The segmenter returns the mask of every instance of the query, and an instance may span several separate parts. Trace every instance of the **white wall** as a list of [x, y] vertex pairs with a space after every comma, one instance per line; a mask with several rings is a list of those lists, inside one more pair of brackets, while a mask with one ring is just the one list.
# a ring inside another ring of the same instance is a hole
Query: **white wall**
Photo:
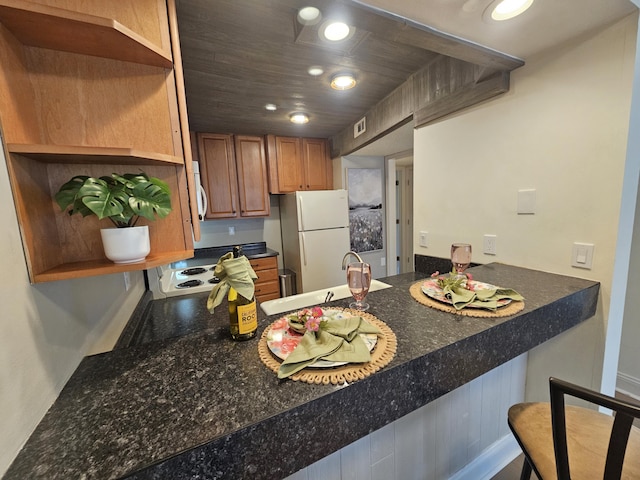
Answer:
[[[606, 29], [526, 60], [528, 64], [512, 73], [510, 91], [505, 95], [415, 132], [414, 159], [414, 182], [422, 187], [414, 193], [414, 242], [416, 254], [447, 256], [452, 241], [472, 242], [475, 261], [482, 263], [494, 261], [601, 281], [600, 308], [595, 317], [529, 353], [528, 399], [548, 399], [547, 378], [552, 373], [599, 389], [600, 383], [605, 331], [611, 288], [630, 106], [637, 20], [634, 14]], [[570, 267], [572, 242], [595, 243], [593, 269], [586, 270]], [[516, 215], [516, 191], [525, 188], [537, 189], [537, 210], [535, 215]], [[483, 234], [497, 234], [497, 256], [482, 254]], [[429, 248], [418, 247], [419, 230], [429, 231]]]
[[[269, 217], [261, 218], [230, 220], [207, 220], [201, 223], [201, 240], [195, 243], [194, 248], [201, 248], [258, 242], [266, 242], [267, 247], [279, 252], [278, 259], [279, 268], [283, 268], [282, 243], [280, 225], [279, 195], [270, 195], [270, 204], [271, 212]], [[230, 235], [229, 230], [232, 226], [235, 234]]]
[[17, 453], [85, 355], [111, 349], [144, 291], [142, 272], [131, 273], [132, 288], [126, 293], [123, 275], [119, 274], [33, 285], [29, 284], [25, 261], [1, 143], [0, 144], [0, 223], [2, 227], [0, 237], [0, 267], [4, 273], [0, 278], [0, 296], [2, 332], [0, 336], [0, 435], [0, 476], [2, 476]]

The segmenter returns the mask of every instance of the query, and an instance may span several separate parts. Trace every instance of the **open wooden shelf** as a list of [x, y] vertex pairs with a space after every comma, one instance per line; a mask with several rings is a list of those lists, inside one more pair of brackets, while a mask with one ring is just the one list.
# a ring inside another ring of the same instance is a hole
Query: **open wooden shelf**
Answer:
[[136, 270], [142, 270], [156, 267], [194, 257], [194, 250], [188, 250], [177, 252], [163, 252], [160, 254], [150, 254], [143, 262], [126, 264], [116, 264], [107, 259], [90, 261], [67, 263], [61, 265], [43, 272], [34, 274], [33, 283], [39, 283], [108, 274], [119, 273]]
[[107, 58], [172, 69], [173, 63], [170, 52], [166, 52], [154, 45], [146, 39], [113, 19], [95, 16], [20, 0], [0, 0], [0, 22], [24, 45]]
[[159, 164], [183, 164], [184, 160], [180, 157], [152, 152], [144, 152], [136, 149], [107, 147], [94, 147], [76, 146], [8, 143], [7, 148], [10, 153], [19, 154], [37, 161], [49, 163], [55, 163], [84, 164], [88, 163], [99, 164], [115, 164], [119, 163], [148, 165]]
[[[188, 128], [188, 120], [180, 115], [184, 86], [176, 82], [182, 65], [173, 66], [173, 34], [177, 38], [174, 0], [160, 1], [109, 2], [104, 0], [55, 0], [55, 7], [24, 0], [0, 0], [0, 84], [8, 87], [0, 90], [0, 113], [6, 160], [30, 281], [38, 283], [152, 268], [193, 257], [193, 209], [187, 188], [192, 176], [190, 148], [186, 150], [181, 128]], [[54, 199], [59, 187], [76, 175], [101, 176], [113, 173], [133, 173], [141, 171], [166, 182], [171, 192], [172, 213], [152, 223], [140, 218], [138, 225], [149, 224], [151, 252], [144, 262], [133, 264], [114, 264], [104, 256], [100, 229], [110, 226], [94, 217], [69, 216], [60, 210]]]

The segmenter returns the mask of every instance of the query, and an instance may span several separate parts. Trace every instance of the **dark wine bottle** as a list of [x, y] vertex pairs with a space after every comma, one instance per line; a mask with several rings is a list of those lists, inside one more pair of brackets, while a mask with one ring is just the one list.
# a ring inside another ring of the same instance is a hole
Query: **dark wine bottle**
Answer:
[[[231, 335], [234, 340], [247, 340], [256, 336], [257, 328], [257, 313], [255, 295], [250, 299], [245, 298], [234, 289], [230, 288], [228, 294], [228, 303], [230, 323], [230, 331]], [[233, 254], [234, 258], [239, 258], [242, 254], [242, 249], [239, 245], [233, 248]]]

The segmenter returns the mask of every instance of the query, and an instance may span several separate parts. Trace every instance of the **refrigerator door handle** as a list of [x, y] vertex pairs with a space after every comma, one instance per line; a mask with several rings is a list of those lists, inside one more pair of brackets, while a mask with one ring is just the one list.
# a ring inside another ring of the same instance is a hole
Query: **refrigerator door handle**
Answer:
[[299, 217], [298, 217], [300, 225], [300, 229], [303, 231], [307, 230], [306, 229], [304, 223], [304, 219], [305, 217], [303, 213], [303, 200], [301, 196], [298, 197], [299, 205], [299, 209], [298, 213]]
[[306, 266], [307, 264], [306, 252], [305, 239], [305, 235], [303, 231], [301, 234], [301, 250], [303, 265]]

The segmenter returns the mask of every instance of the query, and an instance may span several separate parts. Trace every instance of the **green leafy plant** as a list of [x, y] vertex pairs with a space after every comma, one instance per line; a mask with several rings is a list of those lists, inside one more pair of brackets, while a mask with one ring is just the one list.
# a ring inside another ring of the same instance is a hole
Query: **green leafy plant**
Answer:
[[458, 274], [454, 266], [450, 274], [442, 275], [437, 271], [430, 276], [435, 279], [436, 279], [438, 286], [444, 291], [452, 290], [456, 288], [464, 288], [469, 290], [473, 290], [473, 286], [468, 282], [474, 279], [470, 273], [462, 273]]
[[80, 175], [73, 178], [61, 186], [54, 199], [63, 211], [70, 207], [69, 215], [79, 213], [84, 217], [94, 214], [100, 219], [108, 218], [119, 228], [135, 226], [140, 216], [152, 220], [166, 217], [171, 211], [171, 194], [168, 186], [164, 181], [141, 172], [137, 174], [114, 174], [98, 178]]

